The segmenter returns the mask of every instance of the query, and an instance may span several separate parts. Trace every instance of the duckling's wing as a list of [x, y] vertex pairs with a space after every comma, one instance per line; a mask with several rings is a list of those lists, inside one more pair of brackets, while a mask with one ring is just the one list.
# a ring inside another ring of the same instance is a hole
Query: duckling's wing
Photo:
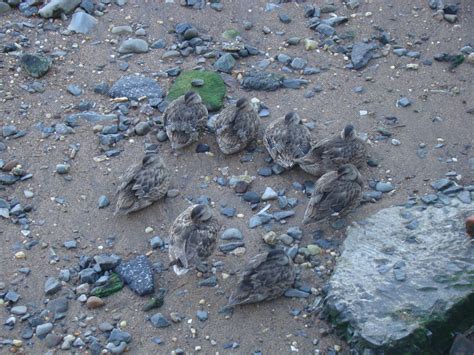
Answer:
[[361, 188], [359, 184], [355, 182], [349, 181], [343, 181], [339, 180], [334, 183], [332, 187], [328, 187], [328, 190], [319, 203], [319, 207], [318, 208], [320, 212], [326, 215], [330, 215], [333, 213], [341, 213], [348, 209], [352, 208], [357, 201], [360, 196], [361, 192]]
[[327, 202], [325, 202], [331, 194], [335, 184], [337, 184], [337, 172], [333, 171], [327, 173], [322, 176], [316, 181], [315, 188], [306, 208], [303, 223], [307, 223], [313, 220], [319, 221], [327, 217], [333, 213], [328, 210]]
[[242, 142], [247, 142], [255, 137], [257, 128], [258, 116], [256, 112], [252, 109], [253, 110], [244, 110], [236, 113], [236, 117], [233, 123], [233, 130], [238, 137], [239, 137]]
[[169, 184], [169, 171], [163, 166], [158, 167], [151, 167], [147, 169], [143, 169], [137, 172], [134, 178], [134, 184], [132, 188], [134, 192], [138, 199], [150, 199], [154, 201], [164, 196], [168, 190]]

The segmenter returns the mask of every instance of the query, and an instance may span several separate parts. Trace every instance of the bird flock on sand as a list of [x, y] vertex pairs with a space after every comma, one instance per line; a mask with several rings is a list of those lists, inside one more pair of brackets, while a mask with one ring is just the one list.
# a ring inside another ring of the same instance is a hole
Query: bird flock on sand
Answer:
[[[363, 182], [359, 170], [366, 166], [367, 144], [360, 138], [351, 124], [346, 125], [340, 133], [317, 142], [296, 112], [290, 112], [268, 125], [264, 131], [263, 142], [274, 162], [287, 169], [297, 166], [317, 178], [314, 191], [307, 206], [302, 224], [343, 217], [359, 205], [362, 196]], [[170, 264], [177, 275], [183, 275], [190, 269], [197, 267], [213, 254], [217, 244], [217, 238], [220, 226], [208, 205], [197, 204], [189, 207], [176, 218], [169, 231], [169, 252]], [[284, 250], [276, 248], [268, 252], [255, 255], [242, 270], [238, 281], [228, 301], [228, 307], [276, 299], [294, 284], [296, 274], [294, 263]], [[147, 152], [140, 163], [128, 169], [119, 181], [115, 214], [122, 215], [138, 211], [165, 197], [170, 185], [170, 173], [158, 152]], [[208, 117], [208, 111], [198, 93], [191, 91], [171, 102], [163, 115], [164, 128], [174, 151], [187, 147], [198, 140], [200, 132], [204, 130]], [[223, 154], [235, 154], [246, 148], [249, 143], [257, 138], [259, 127], [259, 116], [252, 102], [246, 98], [241, 98], [234, 104], [227, 106], [218, 116], [215, 126], [216, 141]]]

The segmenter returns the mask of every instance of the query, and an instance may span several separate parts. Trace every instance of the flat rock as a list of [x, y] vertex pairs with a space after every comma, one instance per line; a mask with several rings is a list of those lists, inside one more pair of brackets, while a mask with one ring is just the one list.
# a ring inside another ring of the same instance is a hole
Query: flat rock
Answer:
[[274, 91], [281, 87], [282, 87], [283, 76], [273, 73], [262, 71], [258, 72], [256, 71], [252, 71], [245, 74], [242, 83], [243, 88], [250, 90], [265, 91]]
[[118, 81], [116, 81], [109, 91], [109, 95], [114, 98], [119, 97], [126, 97], [133, 100], [137, 100], [140, 98], [145, 96], [149, 98], [160, 98], [164, 96], [164, 94], [159, 84], [154, 79], [142, 76], [137, 76], [125, 76], [121, 77]]
[[[394, 353], [431, 353], [448, 348], [452, 338], [451, 334], [473, 325], [474, 305], [474, 290], [472, 276], [474, 272], [474, 251], [471, 240], [466, 236], [464, 222], [466, 217], [474, 212], [474, 205], [461, 205], [457, 207], [438, 208], [429, 205], [425, 210], [407, 209], [403, 207], [393, 207], [382, 210], [369, 218], [361, 225], [356, 224], [348, 228], [342, 254], [330, 280], [325, 306], [333, 324], [339, 329], [344, 329], [354, 346], [384, 350]], [[405, 227], [407, 212], [420, 223], [414, 230]]]
[[52, 277], [48, 278], [44, 285], [44, 291], [46, 295], [52, 295], [58, 292], [61, 288], [61, 283], [55, 278]]
[[370, 43], [358, 42], [353, 45], [351, 56], [351, 59], [353, 67], [355, 70], [361, 69], [366, 66], [371, 59], [372, 59], [374, 50], [377, 48], [377, 44], [372, 42]]
[[143, 296], [154, 292], [154, 278], [153, 265], [146, 256], [142, 255], [136, 257], [136, 258], [126, 262], [122, 262], [115, 270], [122, 280], [136, 293], [140, 296]]
[[77, 6], [79, 6], [82, 0], [52, 0], [38, 11], [39, 15], [44, 18], [59, 17], [63, 13], [68, 14], [74, 11]]
[[132, 38], [126, 40], [122, 42], [117, 51], [121, 54], [140, 53], [144, 53], [148, 52], [149, 48], [148, 44], [145, 40]]
[[98, 22], [98, 20], [92, 16], [84, 12], [77, 12], [73, 14], [70, 24], [69, 23], [68, 30], [78, 33], [87, 34], [91, 32], [94, 29]]

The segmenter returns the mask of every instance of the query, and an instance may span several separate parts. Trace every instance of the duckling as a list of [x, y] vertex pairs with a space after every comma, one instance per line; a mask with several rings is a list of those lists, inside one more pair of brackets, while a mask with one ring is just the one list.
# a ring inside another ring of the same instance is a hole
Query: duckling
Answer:
[[234, 105], [226, 107], [219, 115], [216, 122], [216, 136], [218, 145], [221, 151], [225, 154], [234, 154], [244, 149], [250, 141], [256, 138], [258, 127], [258, 121], [259, 117], [257, 112], [251, 103], [247, 98], [242, 98], [237, 101], [235, 107]]
[[232, 292], [227, 305], [229, 307], [275, 299], [283, 295], [287, 289], [291, 287], [294, 283], [296, 274], [293, 262], [289, 256], [281, 249], [275, 249], [268, 252], [259, 254], [252, 258], [241, 273], [236, 289]]
[[336, 171], [331, 171], [325, 174], [317, 180], [314, 191], [306, 209], [303, 221], [304, 225], [313, 221], [317, 222], [330, 217], [337, 217], [345, 215], [357, 207], [361, 199], [363, 184], [362, 178], [359, 172], [355, 166], [351, 164], [344, 164]]
[[122, 215], [137, 211], [145, 208], [157, 201], [165, 197], [170, 185], [170, 177], [169, 172], [160, 155], [156, 152], [147, 152], [140, 163], [130, 167], [119, 179], [120, 182], [116, 192], [117, 198], [115, 215]]
[[205, 126], [208, 115], [208, 111], [199, 94], [190, 90], [184, 95], [179, 97], [169, 104], [163, 115], [163, 122], [167, 135], [170, 140], [173, 150], [180, 149], [185, 147], [195, 142], [198, 138], [199, 131]]
[[311, 148], [308, 154], [301, 158], [297, 161], [300, 167], [305, 171], [315, 176], [320, 176], [329, 171], [338, 169], [341, 165], [349, 163], [353, 164], [359, 169], [365, 166], [367, 150], [366, 143], [360, 138], [357, 135], [353, 125], [347, 124], [340, 134], [324, 139]]
[[209, 206], [201, 204], [197, 204], [189, 207], [176, 218], [170, 229], [169, 252], [170, 264], [177, 275], [182, 275], [186, 273], [191, 266], [195, 266], [202, 262], [210, 256], [215, 249], [217, 241], [217, 234], [220, 227], [219, 223], [215, 220]]
[[274, 161], [286, 169], [290, 169], [294, 165], [296, 160], [306, 155], [309, 151], [311, 147], [310, 143], [311, 137], [309, 129], [301, 123], [299, 115], [295, 112], [291, 112], [269, 124], [264, 134], [264, 144]]

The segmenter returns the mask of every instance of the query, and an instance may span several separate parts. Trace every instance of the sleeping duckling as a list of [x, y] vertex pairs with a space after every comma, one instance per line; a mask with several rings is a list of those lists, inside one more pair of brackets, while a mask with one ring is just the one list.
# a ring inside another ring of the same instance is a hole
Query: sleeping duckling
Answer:
[[256, 138], [258, 127], [259, 116], [256, 110], [247, 98], [241, 98], [233, 105], [226, 107], [219, 115], [216, 122], [216, 136], [218, 145], [221, 151], [225, 154], [233, 154], [242, 150], [247, 146], [249, 142]]
[[176, 218], [170, 229], [169, 252], [170, 264], [177, 275], [182, 275], [186, 273], [191, 266], [195, 266], [204, 261], [212, 254], [216, 247], [217, 239], [217, 234], [220, 226], [214, 218], [209, 206], [201, 204], [197, 204], [189, 207]]
[[173, 150], [184, 148], [194, 142], [198, 139], [199, 132], [206, 124], [208, 115], [208, 111], [199, 94], [190, 90], [184, 95], [179, 97], [169, 104], [163, 115], [163, 122], [167, 135], [170, 140]]
[[139, 164], [132, 166], [119, 178], [120, 183], [117, 189], [117, 199], [115, 215], [122, 215], [137, 211], [147, 207], [153, 203], [165, 197], [170, 185], [170, 177], [169, 172], [162, 159], [157, 152], [147, 152], [142, 160]]
[[341, 165], [349, 163], [353, 164], [359, 169], [365, 166], [367, 158], [367, 150], [366, 143], [360, 138], [357, 135], [353, 125], [350, 124], [345, 126], [344, 130], [339, 134], [325, 139], [319, 142], [311, 149], [307, 155], [298, 160], [299, 166], [305, 171], [315, 176], [320, 176], [329, 171], [338, 169]]
[[309, 151], [311, 147], [310, 143], [311, 137], [309, 129], [303, 125], [298, 114], [294, 112], [291, 112], [282, 117], [269, 124], [269, 125], [265, 131], [263, 140], [264, 144], [274, 161], [286, 169], [292, 168], [296, 160], [306, 155]]
[[240, 305], [260, 302], [275, 299], [283, 295], [294, 283], [296, 274], [293, 262], [289, 256], [281, 249], [276, 249], [257, 255], [250, 260], [241, 274], [236, 288], [232, 293], [228, 302], [227, 307], [232, 307], [236, 305]]
[[317, 180], [314, 191], [306, 209], [303, 221], [304, 224], [320, 221], [326, 218], [343, 216], [347, 214], [360, 204], [362, 193], [363, 183], [361, 175], [355, 166], [351, 164], [344, 164], [336, 171], [332, 171], [325, 174]]

